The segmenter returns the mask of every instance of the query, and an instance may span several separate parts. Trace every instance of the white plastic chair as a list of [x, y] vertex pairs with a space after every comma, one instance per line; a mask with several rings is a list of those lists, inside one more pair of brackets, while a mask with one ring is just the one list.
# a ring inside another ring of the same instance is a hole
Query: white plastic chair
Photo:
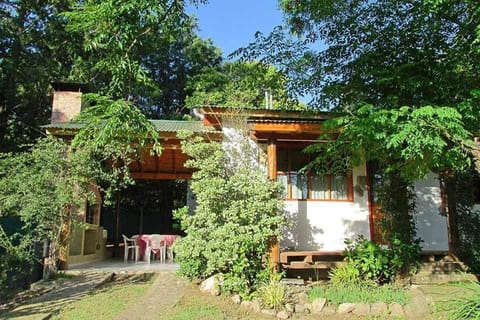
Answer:
[[137, 239], [131, 238], [129, 238], [122, 234], [123, 239], [124, 243], [124, 262], [127, 262], [129, 255], [131, 249], [132, 253], [132, 256], [135, 261], [138, 261], [139, 251], [139, 247], [137, 243]]
[[165, 262], [166, 247], [166, 243], [163, 235], [151, 235], [150, 242], [150, 243], [146, 250], [147, 260], [149, 264], [151, 259], [152, 254], [153, 252], [153, 257], [159, 255], [160, 261], [161, 262]]

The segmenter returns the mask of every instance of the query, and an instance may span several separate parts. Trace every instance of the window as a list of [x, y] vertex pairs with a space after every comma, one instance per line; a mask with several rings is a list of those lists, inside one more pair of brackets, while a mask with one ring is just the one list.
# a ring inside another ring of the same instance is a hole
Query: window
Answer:
[[332, 174], [318, 175], [301, 173], [300, 171], [308, 162], [308, 158], [300, 149], [294, 148], [278, 148], [277, 153], [277, 180], [283, 187], [283, 194], [279, 196], [284, 199], [303, 199], [333, 201], [353, 201], [353, 189], [351, 176], [341, 175], [330, 175]]

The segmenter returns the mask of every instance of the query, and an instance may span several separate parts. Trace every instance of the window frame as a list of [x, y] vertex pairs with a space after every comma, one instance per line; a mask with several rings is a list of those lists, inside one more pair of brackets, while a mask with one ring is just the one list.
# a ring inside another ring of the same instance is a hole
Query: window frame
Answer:
[[[278, 182], [278, 176], [287, 176], [286, 189], [279, 199], [284, 200], [306, 201], [319, 202], [354, 202], [353, 187], [353, 175], [351, 171], [345, 175], [346, 181], [346, 199], [338, 199], [332, 198], [333, 189], [332, 191], [333, 180], [336, 175], [330, 174], [321, 175], [309, 173], [301, 174], [296, 171], [291, 171], [291, 158], [292, 152], [302, 152], [300, 148], [296, 147], [281, 147], [280, 149], [287, 150], [287, 166], [288, 171], [283, 171], [279, 170], [277, 165], [276, 178]], [[313, 189], [312, 188], [312, 177], [327, 176], [328, 192], [328, 198], [324, 199], [314, 199], [312, 196]], [[306, 198], [292, 198], [293, 192], [292, 175], [301, 175], [307, 177], [307, 194]], [[277, 157], [281, 153], [277, 150]], [[286, 197], [282, 196], [286, 194]]]

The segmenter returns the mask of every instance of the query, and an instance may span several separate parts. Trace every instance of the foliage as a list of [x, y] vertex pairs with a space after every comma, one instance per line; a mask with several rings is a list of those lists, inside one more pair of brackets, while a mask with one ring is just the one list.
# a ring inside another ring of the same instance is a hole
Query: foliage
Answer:
[[419, 261], [420, 248], [418, 243], [410, 244], [405, 243], [400, 240], [393, 241], [389, 246], [383, 247], [369, 240], [360, 237], [354, 241], [346, 240], [346, 248], [344, 252], [345, 259], [353, 268], [358, 270], [363, 280], [372, 280], [377, 283], [384, 283], [393, 280], [395, 277], [404, 275], [416, 270], [416, 266]]
[[72, 147], [76, 154], [80, 154], [94, 160], [96, 165], [88, 175], [94, 179], [98, 185], [104, 187], [105, 200], [108, 205], [114, 192], [134, 183], [129, 174], [129, 165], [134, 159], [139, 157], [141, 150], [149, 148], [152, 153], [160, 153], [161, 149], [158, 139], [158, 134], [154, 126], [138, 108], [130, 102], [122, 100], [112, 100], [106, 97], [95, 94], [87, 94], [82, 97], [86, 108], [73, 120], [85, 126], [75, 135], [72, 141]]
[[190, 84], [193, 94], [187, 98], [186, 102], [187, 106], [192, 107], [206, 105], [216, 105], [228, 107], [264, 108], [266, 104], [265, 92], [268, 91], [272, 96], [272, 105], [273, 109], [301, 110], [305, 108], [297, 100], [290, 98], [286, 89], [286, 84], [287, 80], [285, 76], [272, 66], [257, 62], [226, 62], [216, 69], [211, 69], [193, 78]]
[[268, 309], [272, 309], [279, 310], [283, 305], [285, 299], [286, 291], [284, 286], [277, 281], [271, 281], [270, 283], [262, 285], [258, 289], [258, 295], [262, 305]]
[[8, 299], [12, 298], [17, 291], [28, 288], [33, 270], [33, 263], [32, 250], [27, 250], [30, 248], [24, 248], [25, 243], [20, 243], [20, 245], [14, 246], [6, 236], [2, 228], [0, 226], [0, 253], [1, 251], [0, 260], [0, 303], [8, 301]]
[[[312, 96], [311, 107], [340, 112], [340, 118], [332, 121], [331, 134], [339, 138], [332, 143], [319, 144], [312, 148], [318, 156], [314, 167], [321, 168], [326, 161], [335, 162], [340, 169], [351, 168], [353, 164], [371, 160], [386, 164], [386, 171], [397, 171], [406, 189], [414, 180], [422, 178], [430, 171], [447, 176], [468, 171], [476, 150], [470, 142], [480, 125], [480, 108], [478, 76], [480, 72], [480, 44], [479, 40], [480, 12], [478, 1], [421, 0], [383, 1], [308, 1], [281, 0], [281, 7], [286, 16], [287, 26], [296, 37], [279, 27], [268, 35], [257, 34], [256, 42], [236, 52], [244, 59], [273, 63], [291, 80], [290, 88], [300, 94]], [[402, 221], [413, 213], [403, 210]], [[456, 207], [449, 196], [449, 209]], [[450, 210], [449, 218], [454, 219], [455, 210]], [[415, 233], [412, 228], [407, 233], [408, 237]], [[353, 156], [345, 161], [345, 155]]]
[[309, 300], [313, 301], [318, 298], [325, 298], [330, 302], [335, 304], [348, 303], [372, 303], [380, 301], [387, 303], [387, 304], [395, 302], [403, 305], [408, 302], [408, 295], [405, 289], [390, 285], [374, 286], [367, 284], [362, 284], [358, 285], [352, 286], [332, 285], [324, 286], [319, 285], [313, 287], [308, 293]]
[[[2, 232], [0, 245], [6, 250], [8, 256], [31, 258], [34, 243], [49, 241], [48, 264], [45, 269], [56, 270], [60, 247], [65, 245], [70, 226], [75, 219], [78, 211], [89, 196], [90, 181], [86, 179], [87, 173], [92, 167], [90, 160], [80, 153], [66, 157], [67, 151], [67, 145], [62, 141], [52, 137], [40, 139], [29, 151], [15, 154], [2, 154], [0, 158], [0, 215], [5, 216], [18, 216], [22, 223], [22, 231], [11, 235]], [[18, 255], [15, 251], [20, 250], [24, 252]]]
[[393, 272], [390, 268], [389, 256], [387, 250], [381, 247], [377, 244], [361, 237], [354, 242], [348, 239], [345, 241], [346, 247], [344, 252], [345, 260], [355, 268], [358, 269], [363, 279], [371, 280], [380, 283], [390, 280], [393, 276]]
[[462, 319], [480, 319], [480, 284], [472, 282], [468, 282], [466, 283], [459, 283], [458, 286], [466, 291], [465, 294], [455, 296], [450, 298], [445, 307], [449, 312], [449, 319], [459, 320]]
[[[280, 228], [284, 221], [282, 206], [276, 199], [279, 186], [266, 178], [264, 172], [252, 166], [249, 161], [231, 165], [221, 144], [215, 141], [207, 142], [201, 137], [191, 137], [182, 142], [182, 150], [192, 158], [185, 165], [199, 169], [192, 175], [191, 188], [196, 197], [197, 206], [193, 215], [185, 214], [186, 210], [180, 211], [181, 224], [187, 235], [174, 243], [176, 259], [180, 266], [179, 273], [190, 278], [204, 278], [216, 273], [224, 273], [223, 290], [248, 294], [261, 278], [265, 255], [269, 248], [269, 239], [273, 236], [280, 237]], [[237, 141], [242, 143], [242, 148], [250, 149], [250, 144], [243, 143], [247, 139]], [[245, 155], [249, 154], [247, 149]]]
[[360, 273], [359, 269], [352, 264], [348, 264], [346, 265], [334, 268], [331, 270], [329, 272], [330, 283], [335, 286], [356, 286], [360, 284], [364, 280], [360, 277]]
[[[110, 96], [115, 99], [125, 99], [133, 101], [151, 117], [156, 118], [175, 117], [182, 112], [185, 98], [188, 93], [185, 87], [190, 78], [202, 72], [202, 68], [217, 67], [221, 60], [221, 52], [208, 40], [202, 40], [194, 33], [196, 26], [195, 20], [186, 14], [184, 1], [171, 0], [165, 1], [161, 0], [109, 2], [94, 0], [78, 2], [70, 11], [62, 13], [67, 21], [67, 29], [70, 33], [81, 35], [83, 42], [79, 43], [83, 50], [79, 53], [72, 70], [73, 77], [92, 84], [96, 91], [103, 95]], [[205, 1], [191, 1], [196, 3]]]
[[25, 1], [5, 0], [0, 2], [0, 152], [17, 150], [22, 145], [34, 142], [43, 132], [38, 127], [46, 123], [50, 115], [51, 98], [50, 93], [50, 80], [68, 76], [76, 47], [77, 40], [74, 35], [67, 34], [64, 29], [64, 24], [58, 13], [69, 8], [69, 0], [39, 1], [29, 0]]
[[[348, 168], [370, 161], [376, 161], [385, 164], [385, 172], [398, 171], [403, 179], [408, 182], [424, 177], [430, 172], [442, 172], [448, 168], [453, 168], [457, 171], [464, 171], [470, 168], [470, 153], [473, 146], [469, 140], [472, 136], [464, 127], [464, 123], [459, 112], [454, 108], [426, 106], [418, 109], [407, 107], [391, 110], [377, 110], [373, 105], [363, 105], [359, 109], [344, 116], [336, 117], [325, 124], [324, 128], [326, 132], [323, 138], [333, 140], [328, 144], [315, 144], [307, 150], [319, 156], [309, 165], [314, 168], [319, 167], [325, 162], [327, 157], [338, 159], [342, 158], [346, 154], [352, 155], [344, 166]], [[335, 135], [337, 139], [331, 139]]]
[[[19, 150], [21, 145], [32, 143], [44, 132], [40, 127], [48, 122], [51, 112], [51, 81], [82, 81], [88, 83], [92, 91], [111, 96], [115, 100], [121, 98], [134, 102], [151, 118], [171, 118], [187, 112], [184, 108], [185, 96], [192, 93], [186, 90], [186, 83], [193, 77], [201, 73], [203, 69], [218, 66], [221, 61], [221, 52], [208, 40], [203, 40], [196, 35], [196, 20], [185, 13], [185, 1], [170, 0], [166, 1], [84, 1], [76, 0], [26, 1], [6, 0], [0, 3], [0, 152]], [[195, 5], [207, 2], [192, 0]]]
[[257, 295], [263, 307], [270, 309], [280, 310], [285, 302], [286, 296], [286, 288], [279, 282], [284, 275], [284, 273], [277, 272], [271, 265], [263, 270], [265, 279], [262, 280], [262, 276], [260, 272], [258, 279], [259, 279], [257, 291], [253, 294]]

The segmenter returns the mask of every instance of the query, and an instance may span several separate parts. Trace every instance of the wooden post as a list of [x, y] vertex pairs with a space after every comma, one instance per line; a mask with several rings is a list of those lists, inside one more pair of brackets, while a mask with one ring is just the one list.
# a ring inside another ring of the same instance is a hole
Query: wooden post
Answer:
[[113, 256], [115, 257], [119, 257], [120, 255], [120, 250], [119, 246], [120, 240], [120, 194], [117, 190], [116, 197], [115, 205], [116, 219], [115, 239], [115, 243]]
[[[277, 172], [277, 149], [276, 140], [272, 139], [268, 140], [267, 149], [268, 176], [272, 180], [276, 180]], [[273, 270], [279, 271], [280, 263], [280, 247], [278, 241], [276, 237], [272, 237], [269, 242], [269, 246], [270, 250], [269, 257], [270, 266], [271, 266]]]

